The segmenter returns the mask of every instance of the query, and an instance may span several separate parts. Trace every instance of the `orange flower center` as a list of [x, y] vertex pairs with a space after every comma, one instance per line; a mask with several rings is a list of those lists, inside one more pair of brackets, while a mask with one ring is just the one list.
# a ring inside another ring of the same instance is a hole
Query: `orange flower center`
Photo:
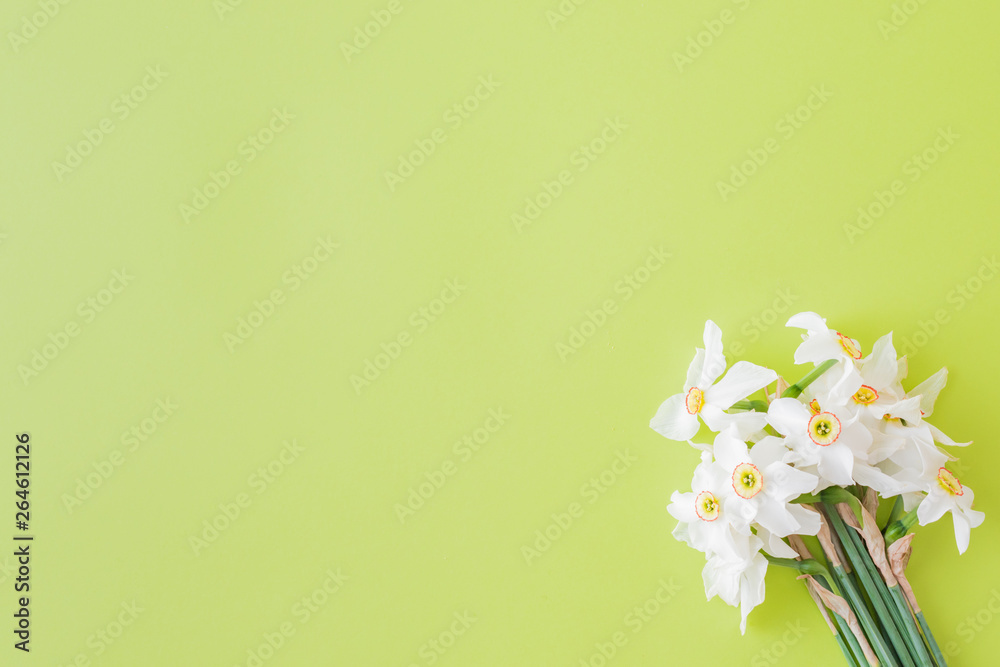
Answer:
[[862, 353], [858, 341], [850, 338], [836, 331], [840, 343], [846, 354], [854, 359], [862, 359]]
[[808, 424], [807, 431], [810, 438], [814, 443], [820, 446], [828, 446], [834, 443], [838, 439], [841, 432], [841, 424], [839, 420], [833, 413], [826, 412], [822, 412], [817, 414], [813, 415]]
[[699, 413], [702, 409], [704, 405], [704, 392], [696, 387], [692, 387], [688, 392], [685, 401], [686, 408], [689, 414], [694, 415]]

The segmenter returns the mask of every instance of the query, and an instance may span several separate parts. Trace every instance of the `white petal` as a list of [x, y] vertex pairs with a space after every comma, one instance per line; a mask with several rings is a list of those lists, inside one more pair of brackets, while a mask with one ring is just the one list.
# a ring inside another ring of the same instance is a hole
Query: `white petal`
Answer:
[[753, 411], [730, 413], [725, 413], [716, 406], [708, 404], [704, 407], [701, 413], [701, 417], [712, 431], [720, 433], [729, 429], [737, 437], [745, 440], [761, 431], [766, 425], [767, 418], [765, 413]]
[[709, 491], [718, 496], [722, 495], [724, 491], [730, 488], [729, 474], [719, 465], [713, 461], [709, 460], [703, 460], [694, 470], [692, 481], [692, 489], [694, 493], [698, 493], [702, 491]]
[[917, 513], [918, 521], [921, 526], [925, 526], [938, 520], [948, 511], [949, 505], [942, 495], [930, 493], [921, 501], [917, 508]]
[[928, 428], [935, 442], [948, 446], [956, 446], [963, 447], [972, 444], [972, 441], [964, 442], [956, 442], [931, 424], [925, 422], [925, 424]]
[[820, 332], [829, 331], [825, 319], [815, 313], [810, 311], [805, 311], [792, 316], [787, 322], [785, 326], [805, 329], [811, 332]]
[[874, 345], [871, 353], [862, 366], [862, 375], [865, 383], [879, 391], [890, 387], [894, 384], [898, 369], [896, 354], [892, 341], [892, 332], [878, 340]]
[[971, 527], [965, 517], [958, 512], [953, 512], [953, 522], [956, 541], [959, 553], [964, 554], [968, 547], [970, 540]]
[[846, 446], [838, 443], [824, 448], [820, 455], [820, 459], [817, 467], [820, 475], [827, 481], [840, 486], [848, 486], [854, 483], [852, 475], [854, 460], [854, 453]]
[[756, 517], [756, 522], [779, 537], [786, 537], [797, 532], [800, 527], [798, 523], [782, 504], [772, 501], [769, 502], [765, 501], [760, 504], [757, 510]]
[[774, 436], [766, 436], [752, 446], [750, 453], [752, 460], [761, 470], [765, 470], [770, 465], [777, 462], [782, 462], [788, 451], [784, 439]]
[[754, 501], [744, 499], [733, 493], [726, 496], [722, 510], [737, 532], [745, 535], [749, 533], [750, 523], [754, 521], [757, 516], [758, 505]]
[[701, 348], [697, 348], [696, 353], [688, 369], [684, 389], [686, 393], [691, 388], [699, 385], [701, 381], [701, 377], [705, 359], [705, 350]]
[[669, 398], [661, 404], [656, 414], [650, 422], [650, 427], [657, 432], [666, 437], [674, 440], [685, 441], [693, 437], [699, 429], [699, 422], [697, 416], [688, 413], [685, 402], [686, 394], [678, 394]]
[[897, 375], [895, 380], [896, 384], [900, 384], [902, 380], [906, 378], [908, 374], [908, 360], [906, 354], [898, 359], [897, 364]]
[[877, 468], [856, 462], [853, 471], [853, 476], [856, 482], [874, 489], [884, 498], [895, 496], [914, 489], [886, 474]]
[[671, 516], [681, 522], [688, 523], [699, 520], [695, 510], [695, 494], [691, 492], [683, 493], [676, 491], [671, 496], [671, 502], [667, 509]]
[[817, 477], [807, 472], [792, 467], [784, 463], [776, 462], [763, 469], [764, 485], [764, 492], [776, 501], [781, 503], [785, 503], [803, 494], [812, 492], [818, 481]]
[[751, 565], [745, 572], [742, 578], [740, 607], [741, 611], [741, 634], [745, 635], [747, 618], [751, 610], [765, 600], [765, 578], [767, 562], [759, 553], [754, 559]]
[[737, 438], [732, 431], [726, 431], [721, 433], [715, 438], [714, 445], [714, 451], [715, 459], [722, 468], [731, 473], [739, 464], [750, 460], [748, 449], [745, 442]]
[[674, 538], [692, 548], [700, 550], [698, 546], [693, 541], [688, 530], [689, 524], [682, 522], [678, 522], [671, 534]]
[[797, 552], [781, 539], [763, 527], [757, 527], [757, 534], [764, 542], [763, 550], [770, 555], [779, 558], [795, 558], [798, 556]]
[[893, 404], [872, 404], [871, 409], [872, 415], [880, 419], [883, 415], [888, 414], [895, 418], [901, 418], [912, 424], [919, 423], [921, 419], [920, 406], [921, 401], [919, 396], [914, 396], [903, 400]]
[[921, 396], [920, 407], [925, 417], [930, 416], [933, 412], [935, 403], [940, 392], [945, 386], [947, 382], [948, 372], [946, 366], [906, 394], [908, 397], [913, 396]]
[[797, 365], [811, 362], [817, 365], [831, 359], [846, 359], [846, 354], [835, 334], [831, 332], [821, 332], [812, 334], [795, 350], [794, 361]]
[[815, 535], [820, 531], [821, 525], [820, 513], [809, 510], [797, 504], [790, 504], [787, 509], [798, 522], [800, 526], [797, 534], [804, 535]]
[[809, 409], [798, 400], [794, 398], [780, 398], [775, 400], [770, 404], [767, 415], [767, 421], [778, 431], [784, 435], [796, 435], [805, 433], [808, 422], [811, 416]]
[[723, 352], [721, 329], [712, 321], [708, 320], [705, 325], [703, 337], [705, 348], [705, 358], [700, 380], [698, 387], [705, 389], [714, 383], [717, 378], [725, 371], [727, 365]]
[[705, 402], [715, 405], [724, 410], [729, 408], [736, 402], [745, 398], [777, 380], [777, 372], [745, 361], [739, 361], [726, 373], [725, 377], [716, 384], [705, 391]]

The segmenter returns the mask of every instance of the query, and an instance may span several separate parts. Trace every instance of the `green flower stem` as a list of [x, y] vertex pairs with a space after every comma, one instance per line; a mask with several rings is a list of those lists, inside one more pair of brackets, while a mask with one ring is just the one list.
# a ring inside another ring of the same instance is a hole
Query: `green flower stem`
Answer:
[[914, 653], [914, 657], [920, 665], [929, 665], [933, 664], [931, 657], [926, 648], [907, 601], [899, 585], [887, 587], [898, 611], [897, 616], [901, 621], [910, 640], [910, 646]]
[[807, 387], [824, 373], [838, 363], [838, 360], [829, 360], [818, 366], [812, 371], [794, 384], [790, 386], [782, 393], [782, 398], [786, 397], [797, 398], [803, 391]]
[[902, 499], [900, 496], [896, 496], [895, 500], [891, 509], [891, 511], [885, 526], [886, 529], [901, 517], [904, 510], [904, 504]]
[[860, 542], [860, 537], [850, 531], [833, 506], [824, 503], [827, 517], [844, 548], [847, 556], [873, 606], [876, 615], [879, 619], [889, 641], [903, 664], [912, 667], [916, 667], [910, 655], [907, 643], [899, 631], [892, 609], [886, 605], [884, 596], [877, 583], [885, 585], [880, 575], [873, 576], [871, 570], [874, 566], [867, 551], [862, 548], [863, 557], [854, 538]]
[[[831, 609], [827, 609], [833, 619], [838, 631], [835, 636], [842, 649], [849, 664], [855, 667], [868, 667], [868, 662], [863, 650], [849, 625], [845, 619]], [[812, 578], [827, 590], [834, 591], [828, 580], [829, 576], [816, 575]]]
[[917, 522], [917, 510], [916, 508], [901, 518], [890, 523], [886, 528], [884, 533], [887, 548], [894, 542], [904, 537]]
[[841, 566], [834, 566], [833, 570], [841, 596], [845, 598], [853, 609], [867, 637], [872, 648], [884, 667], [898, 667], [899, 664], [885, 640], [878, 625], [871, 616], [854, 582]]
[[770, 555], [765, 552], [761, 552], [769, 563], [773, 565], [790, 568], [804, 574], [820, 577], [829, 577], [829, 572], [825, 566], [816, 559], [779, 558]]
[[947, 667], [946, 661], [921, 610], [915, 615], [925, 638], [930, 646], [931, 651], [934, 657], [936, 664], [940, 667]]
[[731, 409], [741, 411], [748, 411], [767, 412], [768, 405], [765, 401], [756, 399], [754, 400], [744, 400], [734, 403], [731, 407]]
[[[842, 633], [838, 632], [835, 636], [835, 638], [841, 648], [850, 667], [860, 667], [851, 651], [845, 641]], [[853, 638], [853, 633], [849, 635]]]
[[[891, 623], [899, 638], [899, 642], [893, 641], [895, 647], [902, 661], [915, 667], [920, 659], [914, 647], [905, 642], [907, 634], [905, 624], [882, 576], [871, 559], [860, 536], [849, 528], [845, 529], [862, 564], [859, 569], [864, 569], [882, 602], [884, 609], [888, 611], [887, 619], [880, 610], [878, 614], [883, 620], [883, 625]], [[865, 585], [868, 595], [872, 596], [872, 589]], [[890, 632], [890, 638], [892, 628], [887, 628]]]

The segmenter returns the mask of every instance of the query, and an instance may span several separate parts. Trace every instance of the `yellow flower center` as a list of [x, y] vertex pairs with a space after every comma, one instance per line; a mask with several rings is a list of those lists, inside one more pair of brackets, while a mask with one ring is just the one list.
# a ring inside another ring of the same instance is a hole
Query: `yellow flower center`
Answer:
[[720, 505], [715, 495], [707, 491], [705, 491], [698, 494], [695, 501], [695, 506], [697, 516], [705, 521], [714, 521], [720, 516]]
[[857, 404], [868, 405], [879, 399], [879, 394], [873, 387], [866, 385], [862, 385], [860, 389], [854, 395], [853, 399]]
[[763, 484], [763, 479], [758, 467], [748, 463], [743, 463], [736, 467], [732, 475], [732, 484], [735, 491], [739, 496], [745, 499], [751, 499], [762, 490]]
[[702, 409], [704, 405], [704, 392], [696, 387], [692, 387], [688, 392], [685, 401], [685, 405], [688, 413], [694, 415], [699, 413]]
[[950, 495], [955, 496], [960, 496], [964, 494], [964, 489], [961, 483], [956, 476], [945, 468], [941, 467], [938, 472], [937, 479], [939, 484], [944, 491]]
[[862, 359], [862, 353], [858, 341], [850, 338], [836, 331], [841, 346], [848, 355], [854, 359]]
[[813, 414], [818, 414], [822, 411], [820, 407], [817, 399], [814, 399], [809, 403], [809, 407]]
[[814, 443], [820, 446], [827, 446], [833, 444], [838, 439], [841, 432], [841, 424], [838, 418], [834, 414], [827, 412], [822, 412], [813, 416], [808, 423], [807, 431], [810, 438]]

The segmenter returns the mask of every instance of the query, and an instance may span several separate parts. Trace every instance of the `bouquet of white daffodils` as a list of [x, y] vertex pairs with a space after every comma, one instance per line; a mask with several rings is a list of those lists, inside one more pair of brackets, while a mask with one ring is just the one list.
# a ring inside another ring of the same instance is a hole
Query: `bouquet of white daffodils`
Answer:
[[[688, 493], [674, 492], [667, 511], [679, 521], [674, 536], [707, 556], [703, 576], [707, 595], [741, 608], [743, 633], [749, 611], [764, 600], [767, 565], [792, 567], [800, 573], [850, 665], [922, 666], [946, 664], [905, 575], [915, 524], [926, 525], [951, 512], [959, 553], [968, 547], [971, 528], [982, 524], [984, 513], [972, 509], [974, 494], [946, 466], [956, 458], [938, 445], [953, 447], [971, 444], [956, 442], [926, 421], [948, 376], [945, 368], [907, 392], [901, 385], [907, 374], [906, 357], [897, 359], [891, 333], [878, 340], [866, 357], [858, 341], [829, 328], [819, 315], [808, 311], [792, 317], [786, 325], [806, 330], [794, 354], [795, 364], [814, 364], [812, 372], [790, 386], [772, 370], [741, 360], [726, 371], [719, 327], [709, 320], [704, 329], [704, 348], [697, 348], [682, 391], [664, 401], [649, 426], [669, 439], [685, 441], [702, 453]], [[715, 435], [712, 445], [693, 442], [703, 422]], [[894, 501], [881, 528], [876, 518], [880, 498]], [[763, 389], [763, 398], [749, 398]]]

